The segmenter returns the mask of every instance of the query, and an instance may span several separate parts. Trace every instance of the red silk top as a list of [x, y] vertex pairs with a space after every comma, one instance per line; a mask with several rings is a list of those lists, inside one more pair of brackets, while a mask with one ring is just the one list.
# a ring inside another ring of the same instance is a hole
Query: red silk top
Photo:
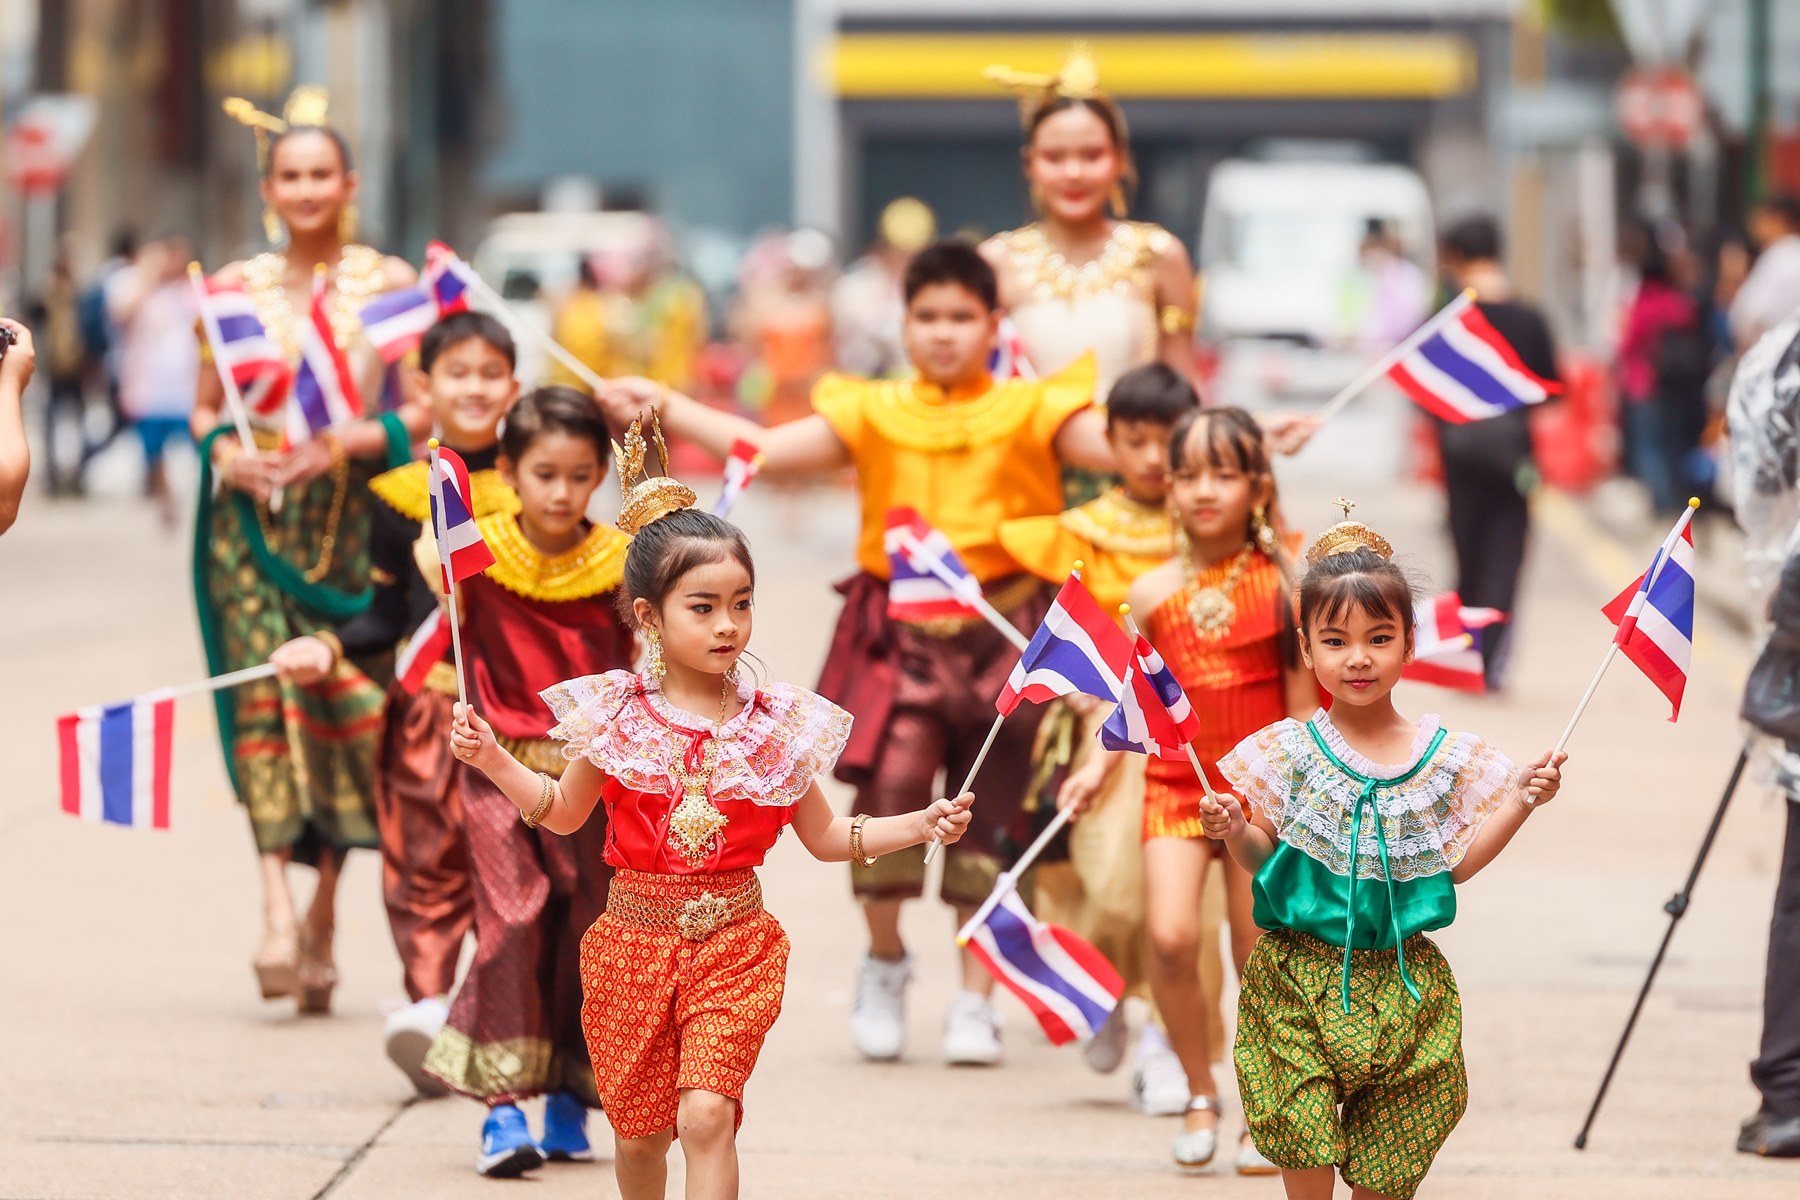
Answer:
[[[1286, 585], [1279, 567], [1265, 555], [1255, 551], [1230, 596], [1237, 612], [1221, 637], [1207, 637], [1196, 628], [1188, 612], [1189, 597], [1196, 588], [1220, 587], [1231, 572], [1229, 560], [1203, 571], [1151, 613], [1145, 633], [1184, 690], [1201, 724], [1193, 745], [1216, 790], [1229, 791], [1230, 787], [1215, 765], [1243, 739], [1288, 715], [1279, 640], [1283, 633], [1279, 607]], [[1171, 787], [1199, 789], [1191, 763], [1150, 757], [1145, 777]]]
[[[746, 706], [714, 733], [712, 722], [670, 705], [653, 679], [619, 670], [566, 681], [541, 693], [559, 720], [549, 736], [565, 741], [564, 756], [587, 759], [608, 775], [602, 794], [609, 818], [604, 859], [615, 867], [662, 874], [708, 874], [761, 865], [816, 778], [828, 775], [849, 735], [851, 716], [821, 697], [784, 683], [758, 688], [741, 679], [738, 694]], [[670, 764], [681, 763], [691, 775], [700, 771], [714, 736], [719, 742], [705, 797], [726, 820], [691, 856], [678, 833], [683, 790]]]

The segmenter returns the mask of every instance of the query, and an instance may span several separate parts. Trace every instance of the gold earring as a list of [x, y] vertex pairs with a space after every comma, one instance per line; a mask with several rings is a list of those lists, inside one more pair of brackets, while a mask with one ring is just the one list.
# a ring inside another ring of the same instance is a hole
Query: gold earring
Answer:
[[654, 679], [661, 680], [666, 674], [666, 663], [664, 659], [662, 643], [658, 630], [653, 627], [646, 627], [646, 637], [648, 648], [645, 669], [646, 673]]
[[1259, 505], [1252, 514], [1252, 527], [1255, 544], [1266, 555], [1273, 556], [1276, 548], [1277, 534], [1272, 524], [1267, 520], [1266, 509]]
[[271, 245], [277, 245], [282, 241], [283, 231], [283, 225], [279, 216], [272, 206], [265, 205], [262, 211], [262, 224], [266, 239]]
[[1191, 553], [1191, 540], [1184, 526], [1177, 517], [1174, 523], [1175, 542], [1178, 556], [1185, 560]]
[[348, 244], [354, 240], [358, 231], [359, 212], [353, 204], [346, 204], [340, 211], [340, 215], [338, 223], [338, 235], [340, 242]]
[[1122, 181], [1115, 184], [1110, 194], [1109, 202], [1113, 216], [1117, 219], [1123, 220], [1128, 215], [1129, 207]]

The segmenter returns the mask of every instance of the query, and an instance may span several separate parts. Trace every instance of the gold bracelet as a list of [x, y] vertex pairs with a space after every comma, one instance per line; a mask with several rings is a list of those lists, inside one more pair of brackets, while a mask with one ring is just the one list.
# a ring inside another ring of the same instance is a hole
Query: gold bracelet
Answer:
[[865, 856], [863, 841], [863, 826], [870, 819], [869, 814], [860, 814], [853, 819], [849, 839], [849, 848], [851, 860], [855, 865], [865, 868], [871, 868], [877, 860], [873, 857]]
[[325, 644], [332, 653], [334, 666], [343, 659], [345, 653], [343, 644], [337, 634], [330, 630], [322, 630], [313, 635], [318, 640]]
[[529, 814], [521, 813], [522, 820], [528, 828], [536, 829], [548, 812], [555, 794], [555, 786], [548, 773], [539, 771], [542, 787], [540, 801], [535, 810]]
[[1163, 305], [1158, 314], [1160, 327], [1164, 333], [1174, 336], [1190, 333], [1194, 330], [1196, 323], [1195, 315], [1175, 305]]

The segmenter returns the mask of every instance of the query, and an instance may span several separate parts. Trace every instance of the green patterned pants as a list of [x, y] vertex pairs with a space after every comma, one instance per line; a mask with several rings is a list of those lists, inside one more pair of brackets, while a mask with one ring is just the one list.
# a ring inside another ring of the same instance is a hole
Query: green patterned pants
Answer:
[[1341, 989], [1342, 950], [1292, 930], [1275, 930], [1258, 939], [1243, 977], [1234, 1059], [1247, 1122], [1257, 1149], [1278, 1166], [1296, 1170], [1336, 1165], [1346, 1181], [1403, 1200], [1412, 1197], [1467, 1106], [1468, 1088], [1461, 1046], [1462, 1015], [1459, 995], [1451, 969], [1433, 942], [1419, 934], [1405, 942], [1407, 969], [1424, 998], [1416, 1003], [1402, 986], [1394, 951], [1355, 951], [1352, 958], [1351, 1013], [1343, 1012]]

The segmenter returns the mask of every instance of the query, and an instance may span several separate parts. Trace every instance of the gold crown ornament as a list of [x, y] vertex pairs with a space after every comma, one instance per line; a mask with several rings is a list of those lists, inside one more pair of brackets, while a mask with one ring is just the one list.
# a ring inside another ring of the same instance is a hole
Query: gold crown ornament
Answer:
[[1022, 120], [1028, 123], [1038, 108], [1058, 98], [1089, 100], [1102, 98], [1097, 63], [1087, 43], [1078, 41], [1072, 44], [1062, 66], [1054, 73], [1048, 74], [1019, 71], [1005, 65], [991, 65], [983, 71], [984, 77], [1015, 93], [1019, 102]]
[[624, 502], [616, 525], [626, 533], [633, 536], [650, 523], [672, 512], [694, 507], [698, 497], [690, 487], [669, 476], [669, 454], [656, 412], [652, 411], [649, 417], [651, 431], [661, 464], [662, 474], [651, 478], [644, 473], [649, 449], [642, 431], [643, 418], [635, 419], [628, 429], [624, 447], [613, 444], [614, 455], [619, 464], [619, 476]]
[[1334, 502], [1343, 509], [1344, 520], [1326, 530], [1310, 546], [1306, 555], [1307, 565], [1312, 566], [1329, 557], [1364, 550], [1371, 552], [1384, 560], [1391, 560], [1393, 553], [1392, 546], [1386, 539], [1364, 524], [1350, 520], [1350, 513], [1356, 504], [1340, 497]]
[[221, 103], [225, 113], [252, 130], [256, 138], [259, 168], [267, 174], [271, 136], [286, 133], [289, 129], [299, 127], [327, 127], [330, 93], [322, 86], [307, 84], [296, 88], [284, 103], [282, 116], [278, 117], [260, 110], [250, 100], [240, 97], [228, 97]]

